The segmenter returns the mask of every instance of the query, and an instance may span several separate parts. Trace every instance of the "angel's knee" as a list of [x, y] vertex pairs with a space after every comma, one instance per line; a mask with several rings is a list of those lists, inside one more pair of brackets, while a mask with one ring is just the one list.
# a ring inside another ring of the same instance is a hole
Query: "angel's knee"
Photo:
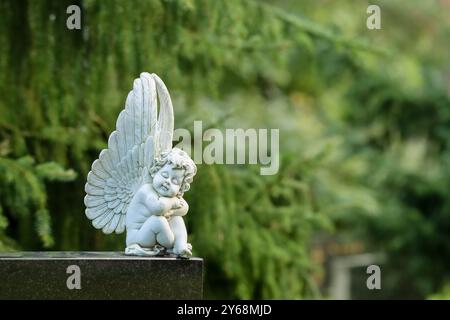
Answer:
[[144, 226], [148, 226], [148, 228], [152, 230], [155, 234], [165, 231], [170, 228], [168, 222], [166, 218], [162, 216], [158, 216], [152, 215], [154, 216], [149, 217], [145, 223], [144, 222]]
[[140, 229], [136, 230], [129, 230], [127, 233], [127, 245], [136, 243], [144, 247], [152, 247], [158, 243], [163, 246], [167, 248], [172, 248], [174, 241], [174, 236], [172, 231], [166, 218], [161, 216], [150, 216]]
[[153, 216], [149, 218], [149, 220], [151, 219], [152, 228], [156, 235], [156, 241], [161, 245], [167, 248], [169, 248], [173, 247], [174, 239], [174, 235], [166, 218], [161, 216]]

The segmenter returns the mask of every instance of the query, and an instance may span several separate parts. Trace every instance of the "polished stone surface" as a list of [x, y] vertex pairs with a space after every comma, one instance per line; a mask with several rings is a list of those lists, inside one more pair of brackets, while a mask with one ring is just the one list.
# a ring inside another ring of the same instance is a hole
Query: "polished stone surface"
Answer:
[[[201, 299], [203, 284], [203, 260], [199, 258], [182, 259], [171, 256], [159, 257], [144, 257], [128, 256], [120, 252], [15, 252], [13, 253], [0, 253], [0, 299]], [[78, 266], [81, 274], [80, 279], [81, 289], [69, 289], [67, 285], [68, 278], [74, 275], [73, 271], [67, 271], [70, 265]]]

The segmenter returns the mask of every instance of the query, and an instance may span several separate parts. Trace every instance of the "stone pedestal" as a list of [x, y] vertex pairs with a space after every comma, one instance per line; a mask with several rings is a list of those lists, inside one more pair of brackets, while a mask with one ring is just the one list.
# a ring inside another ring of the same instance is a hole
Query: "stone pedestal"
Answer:
[[171, 257], [131, 257], [118, 252], [18, 252], [16, 253], [0, 253], [0, 299], [201, 299], [203, 284], [203, 260], [199, 258], [182, 259]]

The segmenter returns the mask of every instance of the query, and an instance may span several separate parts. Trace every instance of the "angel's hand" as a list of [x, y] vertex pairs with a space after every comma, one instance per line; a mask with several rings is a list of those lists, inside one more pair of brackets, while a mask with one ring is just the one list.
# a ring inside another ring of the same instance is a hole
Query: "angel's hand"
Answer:
[[179, 216], [183, 216], [186, 215], [189, 209], [189, 205], [187, 203], [184, 199], [181, 198], [177, 200], [180, 202], [178, 204], [180, 205], [176, 208], [171, 210], [173, 215]]
[[164, 217], [167, 218], [171, 217], [173, 212], [172, 208], [171, 210], [170, 210], [164, 214]]
[[172, 205], [171, 209], [179, 209], [183, 207], [183, 201], [181, 199], [175, 198], [175, 200]]

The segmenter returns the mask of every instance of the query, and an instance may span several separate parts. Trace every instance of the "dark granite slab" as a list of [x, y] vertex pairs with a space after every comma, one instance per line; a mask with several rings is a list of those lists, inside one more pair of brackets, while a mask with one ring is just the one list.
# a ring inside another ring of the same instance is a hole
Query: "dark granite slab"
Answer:
[[[203, 260], [199, 258], [182, 259], [174, 257], [139, 257], [127, 256], [120, 252], [17, 252], [13, 253], [0, 253], [0, 299], [201, 299], [203, 284]], [[80, 279], [81, 289], [69, 289], [67, 285], [68, 278], [74, 274], [72, 269], [67, 272], [70, 265], [78, 266], [81, 274]]]

